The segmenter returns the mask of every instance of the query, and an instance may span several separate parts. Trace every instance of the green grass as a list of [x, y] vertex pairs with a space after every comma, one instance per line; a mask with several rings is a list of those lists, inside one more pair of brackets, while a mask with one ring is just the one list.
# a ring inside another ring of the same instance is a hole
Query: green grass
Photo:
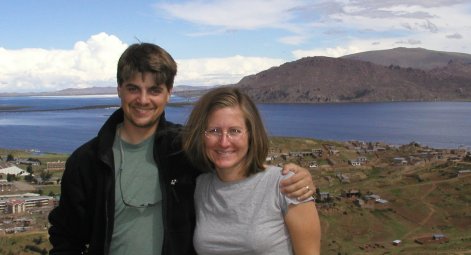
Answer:
[[51, 247], [49, 242], [47, 233], [42, 232], [40, 233], [34, 232], [36, 233], [20, 233], [16, 234], [0, 235], [0, 254], [5, 255], [31, 255], [46, 254]]
[[47, 195], [51, 194], [51, 192], [55, 195], [61, 194], [60, 193], [60, 185], [43, 185], [37, 188], [41, 190], [43, 195]]
[[[465, 165], [442, 163], [414, 167], [392, 166], [387, 164], [387, 158], [403, 155], [408, 156], [407, 151], [390, 151], [381, 154], [379, 159], [374, 159], [380, 163], [376, 166], [364, 168], [356, 168], [345, 165], [314, 169], [311, 171], [315, 184], [323, 191], [328, 191], [334, 196], [338, 196], [341, 190], [356, 189], [364, 193], [370, 191], [391, 202], [391, 210], [379, 210], [361, 209], [353, 205], [353, 201], [333, 199], [338, 211], [330, 212], [319, 210], [322, 227], [322, 255], [385, 254], [457, 254], [458, 250], [471, 250], [471, 235], [469, 231], [471, 225], [471, 176], [463, 178], [455, 178], [449, 174], [461, 169], [470, 169], [470, 165]], [[356, 155], [341, 143], [301, 138], [271, 137], [271, 145], [285, 153], [291, 151], [309, 151], [315, 148], [321, 148], [324, 143], [335, 145], [341, 154], [333, 159], [339, 163]], [[437, 232], [443, 233], [450, 238], [449, 244], [435, 245], [420, 245], [414, 242], [414, 238]], [[25, 241], [17, 240], [13, 243], [7, 243], [4, 239], [10, 236], [0, 236], [0, 254], [6, 254], [17, 250], [9, 247], [16, 246], [19, 251], [23, 252], [25, 244], [33, 240]], [[337, 172], [349, 173], [353, 176], [366, 175], [367, 179], [357, 178], [348, 184], [341, 184], [335, 176]], [[65, 160], [68, 155], [45, 154], [40, 157], [43, 162], [50, 161]], [[57, 195], [60, 191], [58, 185], [40, 186], [46, 196], [51, 192]], [[360, 246], [376, 243], [382, 244], [386, 248], [377, 248], [370, 251], [361, 250]], [[326, 159], [314, 159], [307, 156], [304, 161], [315, 160], [321, 165], [327, 165]], [[404, 238], [403, 243], [398, 247], [391, 245], [392, 240]], [[414, 176], [423, 176], [423, 181], [419, 182], [417, 178], [407, 177], [405, 173]], [[61, 172], [54, 172], [54, 177], [60, 177]], [[326, 176], [331, 176], [331, 181], [327, 180]], [[428, 221], [423, 220], [427, 217]]]
[[368, 172], [368, 176], [371, 178], [378, 177], [385, 171], [385, 169], [380, 167], [373, 167], [371, 171]]

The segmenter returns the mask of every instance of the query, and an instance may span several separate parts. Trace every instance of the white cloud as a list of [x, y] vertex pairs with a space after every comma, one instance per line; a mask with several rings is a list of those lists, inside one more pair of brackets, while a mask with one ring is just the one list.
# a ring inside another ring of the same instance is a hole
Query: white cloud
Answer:
[[242, 77], [249, 75], [254, 74], [267, 69], [271, 67], [280, 65], [283, 63], [283, 59], [255, 57], [237, 56], [222, 58], [210, 58], [177, 60], [179, 70], [175, 81], [175, 85], [217, 85], [221, 85], [237, 83]]
[[456, 33], [452, 34], [446, 35], [447, 38], [452, 39], [462, 39], [463, 37], [462, 35], [458, 33]]
[[49, 50], [34, 48], [11, 50], [0, 48], [0, 91], [7, 92], [46, 91], [56, 90], [73, 87], [84, 87], [109, 85], [115, 85], [116, 64], [120, 55], [127, 46], [116, 37], [105, 33], [102, 33], [91, 36], [87, 41], [78, 41], [71, 50], [61, 50], [53, 49]]
[[276, 0], [229, 0], [225, 1], [207, 0], [197, 0], [195, 1], [180, 1], [176, 3], [165, 3], [156, 5], [157, 10], [162, 11], [170, 18], [180, 20], [194, 24], [199, 32], [193, 32], [192, 35], [205, 35], [237, 30], [276, 29], [280, 34], [272, 41], [292, 46], [317, 48], [321, 45], [330, 45], [320, 51], [335, 55], [339, 47], [349, 52], [349, 40], [355, 40], [361, 38], [391, 38], [395, 42], [428, 42], [410, 37], [421, 36], [422, 33], [436, 33], [441, 35], [441, 41], [445, 41], [456, 37], [443, 36], [465, 31], [470, 19], [469, 12], [469, 0], [412, 0], [408, 1], [398, 0], [379, 1], [375, 0], [298, 0], [294, 1]]
[[427, 49], [436, 50], [471, 53], [471, 31], [468, 26], [471, 21], [469, 13], [470, 7], [469, 1], [459, 0], [445, 0], [423, 1], [416, 0], [406, 1], [393, 0], [383, 1], [366, 0], [358, 1], [332, 1], [325, 10], [317, 9], [323, 18], [311, 23], [313, 30], [323, 30], [323, 35], [316, 36], [314, 40], [319, 39], [320, 43], [313, 43], [311, 47], [305, 45], [302, 49], [295, 49], [291, 52], [296, 59], [307, 56], [324, 56], [337, 57], [349, 54], [366, 51], [386, 49], [403, 46], [408, 47], [422, 47]]
[[[266, 36], [273, 35], [269, 50], [263, 52], [263, 48], [253, 45], [254, 51], [250, 56], [240, 56], [232, 53], [226, 58], [177, 59], [179, 69], [175, 84], [206, 85], [235, 83], [245, 76], [259, 72], [291, 60], [277, 57], [268, 58], [256, 57], [258, 53], [266, 55], [270, 52], [279, 52], [281, 56], [291, 51], [293, 57], [297, 59], [308, 56], [323, 56], [338, 57], [359, 52], [392, 48], [401, 46], [414, 47], [422, 47], [427, 49], [471, 53], [470, 7], [469, 0], [406, 0], [291, 0], [229, 0], [225, 1], [207, 0], [183, 1], [156, 4], [157, 10], [165, 13], [168, 18], [195, 25], [181, 30], [192, 36], [209, 37], [213, 40], [219, 33], [230, 33], [241, 30], [259, 30]], [[70, 49], [65, 50], [32, 48], [15, 50], [0, 48], [0, 92], [57, 90], [71, 87], [114, 86], [117, 59], [127, 45], [115, 36], [104, 33], [100, 33], [77, 43]], [[241, 37], [240, 42], [245, 51], [258, 41], [251, 41]], [[219, 37], [215, 41], [219, 43], [223, 37]]]
[[[103, 33], [91, 36], [87, 41], [78, 41], [71, 50], [22, 49], [18, 50], [11, 50], [0, 48], [0, 92], [19, 92], [54, 91], [67, 88], [75, 88], [97, 86], [116, 86], [116, 67], [120, 54], [128, 47], [121, 40], [114, 36]], [[174, 85], [216, 85], [236, 83], [245, 76], [256, 73], [274, 66], [282, 64], [284, 60], [273, 58], [234, 56], [223, 58], [182, 59], [178, 60], [178, 72]]]
[[331, 48], [323, 48], [307, 50], [296, 50], [292, 52], [293, 56], [297, 59], [299, 59], [305, 57], [323, 56], [332, 57], [340, 57], [345, 55], [357, 53], [362, 51], [362, 49], [356, 46], [351, 46], [345, 47], [337, 46], [339, 47]]
[[280, 38], [279, 42], [290, 44], [296, 43], [297, 44], [304, 42], [305, 34], [301, 36], [305, 32], [304, 28], [305, 24], [296, 22], [299, 14], [309, 1], [307, 0], [292, 0], [288, 1], [284, 0], [238, 0], [216, 1], [199, 0], [174, 3], [166, 3], [156, 4], [156, 8], [163, 11], [172, 18], [179, 19], [198, 25], [203, 32], [192, 32], [191, 36], [221, 33], [228, 31], [247, 30], [252, 30], [269, 28], [280, 29], [293, 34], [293, 37]]
[[285, 26], [292, 18], [291, 10], [300, 5], [304, 1], [296, 0], [292, 1], [278, 0], [267, 1], [265, 0], [238, 0], [216, 1], [188, 1], [181, 3], [164, 3], [155, 5], [157, 8], [165, 11], [173, 17], [198, 24], [219, 27], [225, 27], [229, 29], [253, 29], [280, 26]]

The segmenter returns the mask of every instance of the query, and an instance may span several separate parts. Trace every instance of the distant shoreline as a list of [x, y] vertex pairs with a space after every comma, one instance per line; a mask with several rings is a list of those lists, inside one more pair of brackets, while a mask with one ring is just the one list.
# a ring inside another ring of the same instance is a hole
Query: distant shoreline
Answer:
[[[414, 102], [400, 103], [366, 103], [317, 105], [309, 104], [260, 104], [260, 112], [264, 117], [266, 127], [272, 136], [295, 136], [339, 141], [358, 140], [369, 142], [377, 141], [395, 145], [407, 144], [413, 141], [435, 148], [455, 148], [462, 147], [471, 148], [471, 138], [468, 131], [471, 124], [469, 119], [470, 109], [469, 103]], [[3, 134], [1, 146], [9, 148], [33, 148], [49, 152], [69, 152], [97, 134], [101, 124], [120, 106], [119, 98], [73, 99], [57, 103], [53, 100], [21, 99], [17, 100], [0, 100], [1, 129]], [[167, 116], [168, 120], [177, 123], [184, 124], [193, 102], [170, 100]]]
[[96, 105], [79, 107], [65, 108], [45, 109], [30, 109], [30, 107], [20, 106], [0, 106], [0, 112], [39, 112], [58, 111], [79, 110], [97, 109], [108, 108], [119, 108], [119, 105], [118, 105], [112, 104], [114, 105]]
[[[65, 155], [69, 155], [73, 152], [61, 152], [43, 151], [33, 148], [8, 148], [0, 147], [0, 153], [15, 152], [20, 152], [29, 153], [32, 155], [42, 155], [46, 154]], [[419, 147], [434, 150], [450, 150], [463, 149], [470, 151], [464, 147], [459, 146], [451, 148], [442, 148], [425, 145], [412, 141], [408, 143], [396, 144], [380, 142], [375, 142], [373, 141], [368, 143], [379, 144], [387, 147], [396, 148], [413, 145]], [[269, 136], [269, 139], [285, 139], [289, 141], [291, 140], [293, 141], [301, 139], [308, 140], [313, 140], [318, 142], [322, 144], [344, 144], [352, 141], [346, 141], [326, 140], [314, 138], [306, 137], [301, 137], [279, 136]]]
[[[116, 109], [120, 107], [120, 105], [116, 104], [112, 104], [108, 105], [95, 105], [78, 107], [66, 108], [43, 109], [29, 109], [32, 107], [22, 106], [0, 106], [0, 112], [39, 112], [60, 111], [81, 110], [101, 109], [110, 108], [116, 108]], [[190, 102], [182, 102], [178, 103], [168, 103], [168, 106], [179, 107], [193, 104]]]

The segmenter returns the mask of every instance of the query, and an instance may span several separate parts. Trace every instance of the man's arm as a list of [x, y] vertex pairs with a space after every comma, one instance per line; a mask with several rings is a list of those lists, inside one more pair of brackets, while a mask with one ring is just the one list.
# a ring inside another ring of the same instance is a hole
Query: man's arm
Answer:
[[77, 162], [71, 164], [71, 157], [68, 158], [66, 165], [66, 170], [64, 171], [61, 183], [61, 195], [59, 205], [51, 211], [48, 217], [51, 226], [49, 229], [49, 238], [52, 248], [49, 254], [81, 254], [85, 249], [85, 242], [81, 240], [79, 233], [83, 223], [83, 216], [85, 212], [83, 205], [84, 198], [83, 187], [80, 183], [80, 180], [78, 174]]
[[316, 188], [313, 182], [312, 177], [310, 173], [307, 169], [300, 166], [292, 163], [288, 163], [283, 166], [283, 174], [286, 174], [291, 171], [294, 175], [280, 182], [281, 192], [291, 198], [296, 198], [299, 200], [303, 200], [313, 195]]

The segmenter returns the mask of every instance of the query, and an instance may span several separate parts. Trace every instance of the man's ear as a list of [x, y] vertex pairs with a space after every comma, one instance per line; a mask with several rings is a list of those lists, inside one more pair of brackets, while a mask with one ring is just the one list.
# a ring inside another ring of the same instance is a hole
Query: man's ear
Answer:
[[167, 96], [167, 102], [169, 102], [171, 97], [172, 91], [174, 89], [169, 89], [169, 92]]
[[119, 98], [121, 98], [121, 95], [120, 91], [121, 87], [119, 84], [117, 87], [117, 93]]

